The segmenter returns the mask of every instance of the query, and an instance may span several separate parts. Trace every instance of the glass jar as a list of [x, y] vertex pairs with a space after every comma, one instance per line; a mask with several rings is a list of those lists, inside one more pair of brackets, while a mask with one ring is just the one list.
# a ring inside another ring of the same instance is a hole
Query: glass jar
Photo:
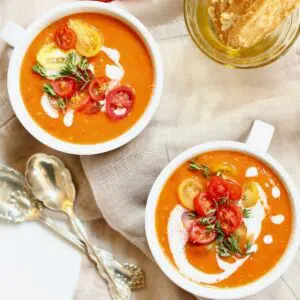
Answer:
[[213, 60], [226, 66], [237, 68], [257, 68], [271, 63], [283, 56], [296, 40], [300, 32], [300, 9], [298, 8], [273, 32], [267, 37], [251, 48], [245, 49], [234, 49], [223, 44], [218, 38], [215, 32], [208, 13], [208, 0], [185, 0], [184, 5], [184, 12], [186, 25], [191, 36], [197, 47]]

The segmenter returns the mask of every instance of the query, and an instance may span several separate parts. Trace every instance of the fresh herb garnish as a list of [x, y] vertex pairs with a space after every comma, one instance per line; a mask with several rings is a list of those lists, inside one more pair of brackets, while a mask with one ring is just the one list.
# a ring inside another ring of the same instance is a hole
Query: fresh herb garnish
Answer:
[[216, 217], [214, 216], [210, 216], [212, 217], [203, 217], [198, 219], [199, 223], [203, 225], [209, 225], [214, 223], [216, 219]]
[[194, 161], [190, 161], [189, 168], [191, 170], [201, 171], [204, 177], [207, 178], [211, 175], [211, 173], [208, 167], [204, 165], [200, 165], [198, 164]]
[[57, 95], [54, 90], [52, 85], [48, 83], [46, 83], [45, 85], [44, 83], [43, 90], [43, 91], [49, 95], [51, 97], [57, 97]]
[[247, 208], [244, 208], [243, 210], [243, 214], [244, 218], [251, 218], [251, 210]]
[[47, 73], [45, 69], [42, 65], [37, 62], [36, 63], [32, 68], [33, 72], [34, 72], [45, 78], [49, 77], [48, 76]]
[[55, 92], [52, 85], [48, 83], [45, 83], [43, 87], [43, 91], [49, 95], [52, 99], [53, 97], [55, 102], [54, 102], [58, 109], [65, 110], [66, 106], [66, 102], [63, 98], [58, 96]]
[[75, 52], [71, 52], [66, 59], [63, 68], [60, 70], [59, 75], [61, 77], [69, 77], [73, 78], [78, 82], [82, 84], [81, 90], [83, 90], [88, 84], [91, 80], [92, 78], [89, 72], [87, 72], [88, 66], [88, 62], [86, 58], [87, 57], [82, 57], [80, 61], [78, 63], [77, 60], [77, 56]]
[[78, 67], [82, 70], [87, 70], [89, 66], [89, 63], [86, 57], [82, 57], [82, 58], [79, 63]]
[[57, 102], [56, 100], [56, 105], [59, 109], [64, 110], [65, 110], [66, 106], [66, 102], [62, 97], [58, 97]]
[[245, 250], [245, 252], [247, 255], [253, 253], [250, 251], [253, 245], [253, 243], [249, 241], [246, 243]]
[[219, 256], [223, 257], [227, 257], [233, 255], [243, 255], [239, 245], [240, 237], [237, 235], [231, 235], [227, 237], [226, 238], [223, 234], [219, 234], [217, 238], [217, 251]]
[[227, 197], [223, 197], [223, 199], [222, 197], [218, 203], [218, 205], [222, 205], [227, 203], [229, 200]]

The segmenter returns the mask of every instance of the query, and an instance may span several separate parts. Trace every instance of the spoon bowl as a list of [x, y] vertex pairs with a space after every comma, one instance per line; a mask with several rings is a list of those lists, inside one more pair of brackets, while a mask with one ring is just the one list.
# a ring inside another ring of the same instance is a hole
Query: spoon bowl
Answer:
[[23, 175], [15, 170], [3, 165], [0, 165], [0, 220], [4, 222], [9, 222], [18, 223], [33, 219], [37, 217], [40, 213], [40, 205], [34, 198], [31, 192], [26, 183]]
[[72, 181], [70, 172], [58, 158], [41, 153], [39, 153], [32, 156], [28, 161], [25, 175], [27, 182], [36, 198], [42, 202], [48, 209], [59, 211], [64, 208], [65, 203], [67, 201], [69, 205], [73, 206], [76, 194], [74, 185]]

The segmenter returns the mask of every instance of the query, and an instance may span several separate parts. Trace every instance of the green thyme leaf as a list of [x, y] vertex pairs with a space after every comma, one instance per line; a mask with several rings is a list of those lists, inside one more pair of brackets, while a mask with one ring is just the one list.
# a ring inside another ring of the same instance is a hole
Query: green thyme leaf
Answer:
[[215, 222], [216, 218], [215, 216], [210, 216], [212, 217], [203, 217], [198, 219], [199, 223], [203, 225], [209, 225]]
[[253, 253], [250, 251], [253, 245], [253, 243], [249, 241], [248, 241], [245, 247], [245, 252], [247, 255]]
[[225, 257], [233, 255], [243, 255], [239, 245], [240, 237], [237, 235], [231, 235], [227, 237], [224, 237], [224, 235], [221, 235], [217, 237], [217, 250], [219, 255]]
[[245, 193], [242, 197], [242, 201], [247, 201], [248, 199], [247, 195]]
[[57, 97], [57, 95], [54, 90], [52, 85], [48, 83], [46, 83], [45, 85], [44, 83], [43, 90], [43, 91], [49, 95], [51, 97]]
[[59, 97], [56, 102], [56, 105], [59, 109], [64, 110], [65, 110], [66, 106], [66, 101], [61, 97]]
[[89, 83], [92, 79], [93, 77], [90, 72], [87, 72], [88, 66], [88, 61], [86, 57], [84, 57], [78, 62], [78, 58], [76, 53], [75, 52], [71, 52], [66, 59], [63, 67], [60, 71], [59, 74], [60, 77], [70, 77], [74, 78], [78, 82], [82, 84], [81, 90], [82, 89], [84, 89]]
[[245, 208], [243, 210], [243, 214], [244, 218], [251, 218], [251, 209]]
[[89, 66], [89, 63], [86, 57], [82, 57], [82, 58], [79, 63], [78, 67], [82, 70], [87, 70]]
[[222, 205], [228, 202], [230, 200], [228, 198], [224, 197], [222, 197], [219, 202], [218, 205]]
[[204, 177], [207, 178], [211, 175], [211, 173], [208, 167], [204, 165], [200, 165], [195, 162], [196, 161], [190, 161], [190, 163], [188, 167], [191, 170], [201, 171]]
[[33, 72], [34, 72], [45, 78], [47, 78], [48, 77], [45, 69], [42, 65], [37, 62], [32, 68]]

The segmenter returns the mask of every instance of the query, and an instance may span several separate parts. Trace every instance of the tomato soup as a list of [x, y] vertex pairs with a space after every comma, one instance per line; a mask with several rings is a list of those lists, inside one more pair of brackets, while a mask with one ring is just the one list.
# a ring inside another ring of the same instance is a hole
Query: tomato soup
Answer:
[[29, 113], [36, 123], [50, 134], [59, 139], [76, 144], [92, 144], [104, 142], [120, 136], [134, 125], [145, 111], [152, 95], [154, 79], [153, 64], [147, 48], [141, 38], [127, 25], [112, 17], [94, 13], [82, 13], [66, 17], [52, 24], [39, 33], [30, 46], [23, 60], [20, 82], [22, 98]]
[[253, 282], [271, 270], [277, 263], [286, 250], [291, 235], [293, 218], [291, 205], [287, 191], [278, 176], [268, 167], [263, 163], [255, 158], [242, 153], [226, 151], [217, 151], [203, 154], [183, 164], [170, 176], [161, 193], [156, 210], [156, 228], [159, 241], [165, 254], [180, 273], [192, 281], [221, 288], [229, 288], [243, 285]]

